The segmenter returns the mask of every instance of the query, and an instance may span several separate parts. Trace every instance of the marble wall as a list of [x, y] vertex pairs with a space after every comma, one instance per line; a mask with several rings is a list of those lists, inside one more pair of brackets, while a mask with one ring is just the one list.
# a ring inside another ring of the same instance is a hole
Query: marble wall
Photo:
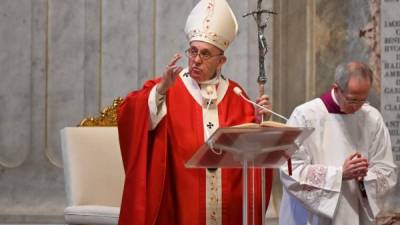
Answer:
[[[373, 18], [380, 18], [374, 11], [370, 11], [370, 8], [379, 8], [379, 3], [377, 7], [373, 4], [380, 1], [370, 1], [358, 0], [346, 1], [342, 0], [338, 1], [320, 0], [316, 2], [316, 14], [314, 26], [316, 27], [314, 38], [316, 47], [315, 52], [316, 57], [315, 61], [316, 67], [315, 73], [317, 74], [315, 83], [319, 84], [316, 90], [317, 95], [323, 93], [333, 80], [333, 76], [334, 70], [337, 64], [353, 60], [363, 61], [369, 64], [373, 69], [379, 67], [380, 62], [375, 60], [369, 60], [372, 53], [374, 53], [374, 42], [370, 43], [369, 37], [364, 33], [370, 29], [369, 25], [372, 24]], [[375, 107], [379, 108], [379, 79], [375, 79], [377, 85], [374, 87], [369, 100]], [[376, 78], [380, 77], [380, 72], [376, 69], [375, 74]]]
[[[289, 116], [295, 106], [320, 95], [328, 89], [333, 81], [334, 71], [337, 64], [350, 60], [360, 60], [368, 63], [374, 68], [379, 66], [379, 61], [371, 60], [372, 54], [376, 52], [375, 45], [370, 40], [372, 35], [365, 32], [370, 30], [370, 25], [373, 21], [375, 15], [374, 6], [378, 1], [353, 0], [349, 1], [340, 0], [336, 1], [322, 0], [302, 0], [298, 1], [282, 0], [275, 0], [273, 8], [281, 13], [274, 19], [273, 38], [274, 47], [273, 56], [273, 97], [275, 101], [275, 109], [285, 115]], [[369, 99], [374, 106], [379, 108], [379, 87], [375, 87]], [[378, 70], [375, 75], [378, 79], [380, 75]]]
[[[382, 0], [380, 9], [381, 15], [378, 25], [380, 28], [380, 39], [377, 40], [381, 50], [379, 55], [381, 60], [381, 69], [382, 73], [380, 91], [381, 89], [381, 105], [380, 109], [390, 134], [394, 160], [400, 167], [400, 85], [400, 20], [400, 14], [397, 13], [400, 9], [400, 2], [398, 1]], [[389, 211], [394, 211], [398, 213], [400, 210], [400, 173], [398, 173], [398, 182], [396, 187], [384, 203], [385, 208]]]
[[[130, 91], [138, 88], [147, 80], [160, 74], [171, 56], [177, 52], [183, 52], [188, 46], [183, 32], [186, 17], [197, 1], [163, 0], [144, 1], [130, 0], [1, 0], [0, 6], [0, 118], [0, 224], [62, 224], [65, 200], [59, 130], [66, 126], [75, 126], [82, 118], [98, 115], [98, 111], [111, 103], [114, 98], [125, 95]], [[254, 97], [257, 93], [256, 85], [257, 71], [257, 48], [255, 22], [249, 18], [243, 19], [241, 15], [254, 8], [256, 3], [252, 1], [232, 0], [230, 4], [237, 15], [241, 29], [238, 37], [228, 52], [229, 61], [223, 73], [237, 81]], [[266, 2], [266, 6], [271, 6], [272, 2]], [[268, 31], [267, 37], [271, 36], [272, 31]], [[186, 63], [184, 58], [180, 64]]]
[[[161, 74], [165, 65], [176, 52], [182, 52], [188, 47], [183, 33], [186, 17], [198, 0], [154, 0], [150, 1], [130, 0], [0, 0], [0, 202], [0, 224], [62, 224], [65, 200], [59, 132], [62, 127], [77, 125], [82, 118], [97, 115], [99, 110], [112, 103], [113, 99], [140, 87], [146, 80]], [[353, 58], [368, 59], [369, 48], [356, 33], [370, 20], [369, 5], [363, 0], [342, 1], [312, 0], [264, 0], [264, 7], [277, 11], [279, 15], [267, 18], [268, 26], [266, 33], [269, 49], [266, 60], [268, 82], [265, 91], [271, 95], [276, 111], [288, 117], [295, 106], [318, 95], [329, 87], [336, 62]], [[256, 7], [256, 0], [228, 0], [237, 16], [240, 28], [238, 37], [227, 52], [228, 61], [222, 73], [240, 83], [253, 99], [257, 96], [258, 54], [255, 23], [252, 18], [241, 18], [243, 14]], [[279, 182], [276, 182], [274, 205], [278, 206], [280, 193]], [[186, 65], [186, 59], [182, 59], [181, 65]], [[276, 216], [276, 212], [271, 212], [271, 216]]]

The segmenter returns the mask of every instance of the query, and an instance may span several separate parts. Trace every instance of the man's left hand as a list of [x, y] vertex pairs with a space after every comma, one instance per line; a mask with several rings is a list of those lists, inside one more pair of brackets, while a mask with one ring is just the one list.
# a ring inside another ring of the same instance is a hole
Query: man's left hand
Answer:
[[[272, 110], [272, 105], [271, 103], [268, 95], [262, 95], [261, 97], [257, 98], [256, 103], [270, 110]], [[270, 117], [271, 113], [268, 111], [264, 109], [257, 107], [256, 110], [256, 116], [259, 117], [264, 116], [264, 120], [266, 120]]]

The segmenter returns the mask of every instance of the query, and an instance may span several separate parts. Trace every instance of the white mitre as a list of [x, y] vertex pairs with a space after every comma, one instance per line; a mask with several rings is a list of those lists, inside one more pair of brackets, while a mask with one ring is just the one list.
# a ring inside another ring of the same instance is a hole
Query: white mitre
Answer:
[[211, 44], [219, 48], [224, 51], [230, 44], [234, 39], [238, 31], [238, 25], [235, 16], [227, 2], [224, 0], [201, 0], [193, 9], [188, 17], [186, 23], [185, 32], [189, 42], [194, 41], [203, 41]]

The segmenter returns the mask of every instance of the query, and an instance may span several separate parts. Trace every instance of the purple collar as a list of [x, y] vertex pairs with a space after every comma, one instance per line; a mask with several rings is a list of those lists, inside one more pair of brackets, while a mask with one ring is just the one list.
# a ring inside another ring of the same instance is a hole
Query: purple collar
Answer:
[[323, 102], [327, 109], [329, 113], [340, 114], [346, 114], [342, 112], [341, 111], [339, 105], [337, 105], [333, 99], [332, 95], [332, 91], [330, 90], [328, 91], [327, 91], [320, 96], [320, 98]]

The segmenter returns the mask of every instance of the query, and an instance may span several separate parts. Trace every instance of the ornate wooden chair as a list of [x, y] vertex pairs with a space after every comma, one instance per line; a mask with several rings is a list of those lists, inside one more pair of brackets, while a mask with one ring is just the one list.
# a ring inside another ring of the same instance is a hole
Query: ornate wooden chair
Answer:
[[114, 100], [113, 106], [105, 108], [100, 117], [84, 119], [78, 127], [67, 127], [61, 130], [61, 138], [64, 169], [64, 175], [67, 205], [64, 211], [65, 220], [67, 224], [117, 224], [118, 220], [122, 194], [124, 178], [124, 171], [120, 151], [118, 137], [118, 132], [116, 126], [116, 109], [123, 99]]

